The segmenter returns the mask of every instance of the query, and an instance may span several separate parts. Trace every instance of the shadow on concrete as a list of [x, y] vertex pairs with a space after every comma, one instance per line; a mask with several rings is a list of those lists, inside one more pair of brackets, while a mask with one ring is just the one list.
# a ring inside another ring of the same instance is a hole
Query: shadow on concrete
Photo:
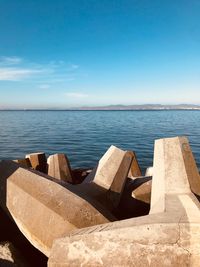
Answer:
[[[43, 266], [47, 266], [47, 257], [34, 247], [25, 237], [21, 232], [14, 221], [9, 211], [6, 206], [7, 178], [13, 173], [21, 166], [19, 164], [11, 162], [9, 165], [9, 169], [7, 163], [5, 166], [0, 164], [0, 241], [8, 241], [12, 243], [19, 251], [23, 256], [28, 263], [27, 267]], [[4, 266], [1, 263], [0, 263], [0, 266]], [[5, 265], [6, 267], [10, 265]]]
[[153, 178], [151, 177], [145, 177], [143, 178], [137, 178], [134, 180], [130, 180], [132, 179], [128, 178], [119, 204], [117, 208], [116, 210], [115, 208], [114, 214], [118, 220], [126, 219], [141, 216], [148, 215], [150, 210], [150, 204], [144, 202], [136, 199], [132, 197], [132, 191], [134, 190], [144, 183], [151, 180]]

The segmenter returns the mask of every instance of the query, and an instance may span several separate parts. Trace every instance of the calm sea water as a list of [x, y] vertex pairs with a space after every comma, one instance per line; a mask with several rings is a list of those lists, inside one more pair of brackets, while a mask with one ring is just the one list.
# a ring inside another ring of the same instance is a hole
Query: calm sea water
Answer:
[[200, 111], [0, 111], [0, 159], [9, 159], [22, 158], [26, 154], [36, 152], [44, 151], [47, 155], [57, 153], [66, 153], [71, 163], [72, 167], [91, 167], [95, 165], [99, 159], [112, 144], [126, 150], [132, 150], [136, 152], [139, 162], [143, 170], [147, 167], [152, 165], [154, 140], [159, 138], [184, 135], [188, 137], [199, 168], [200, 166]]

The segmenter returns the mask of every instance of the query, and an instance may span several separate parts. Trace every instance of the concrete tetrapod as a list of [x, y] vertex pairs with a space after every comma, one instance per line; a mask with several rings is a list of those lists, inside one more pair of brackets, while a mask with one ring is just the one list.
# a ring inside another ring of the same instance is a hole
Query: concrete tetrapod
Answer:
[[120, 201], [121, 195], [123, 191], [129, 170], [133, 159], [133, 155], [127, 151], [124, 151], [114, 146], [111, 146], [99, 161], [98, 165], [92, 171], [86, 178], [83, 183], [75, 186], [71, 185], [67, 186], [70, 190], [79, 195], [83, 197], [94, 199], [101, 203], [106, 208], [111, 211], [117, 207]]
[[43, 173], [46, 173], [47, 171], [47, 161], [45, 153], [41, 152], [37, 153], [35, 153], [27, 154], [25, 158], [29, 159], [32, 167], [33, 169], [39, 171]]
[[74, 229], [86, 227], [111, 221], [116, 219], [98, 203], [93, 202], [92, 204], [76, 195], [50, 177], [39, 172], [23, 168], [18, 164], [12, 161], [2, 161], [0, 164], [0, 205], [14, 220], [21, 231], [32, 244], [47, 256], [48, 256], [54, 239], [64, 236], [69, 233]]
[[47, 160], [48, 168], [48, 175], [60, 180], [64, 180], [62, 181], [73, 183], [73, 177], [71, 169], [68, 158], [67, 157], [65, 154], [56, 154], [49, 156]]
[[187, 139], [183, 137], [171, 138], [156, 140], [154, 154], [154, 172], [152, 185], [151, 206], [151, 210], [149, 215], [131, 219], [119, 221], [79, 230], [73, 232], [65, 238], [55, 240], [48, 263], [48, 267], [85, 266], [150, 266], [154, 267], [167, 266], [200, 266], [200, 247], [199, 243], [200, 235], [200, 205], [194, 193], [200, 195], [200, 180], [198, 170], [190, 148]]

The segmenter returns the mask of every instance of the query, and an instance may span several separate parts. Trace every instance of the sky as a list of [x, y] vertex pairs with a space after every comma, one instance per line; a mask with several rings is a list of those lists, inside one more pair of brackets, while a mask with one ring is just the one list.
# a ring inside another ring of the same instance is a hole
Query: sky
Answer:
[[200, 0], [194, 0], [114, 0], [41, 0], [0, 0], [0, 109], [5, 108], [62, 108], [86, 106], [96, 106], [122, 104], [178, 104], [183, 103], [200, 104]]

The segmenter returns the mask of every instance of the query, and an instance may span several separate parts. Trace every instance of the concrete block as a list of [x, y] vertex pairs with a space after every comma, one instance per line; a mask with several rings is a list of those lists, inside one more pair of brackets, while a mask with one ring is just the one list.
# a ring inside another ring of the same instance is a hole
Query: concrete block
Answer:
[[[155, 142], [154, 156], [153, 169], [153, 179], [151, 199], [151, 213], [165, 212], [166, 206], [166, 195], [173, 194], [186, 194], [192, 192], [200, 196], [200, 179], [197, 166], [192, 152], [190, 148], [189, 143], [186, 137], [177, 137], [175, 138], [169, 138], [157, 140]], [[165, 177], [162, 180], [161, 177]]]
[[54, 239], [64, 236], [73, 230], [107, 222], [114, 220], [114, 217], [108, 212], [98, 203], [94, 203], [90, 204], [87, 200], [76, 195], [63, 186], [62, 182], [52, 178], [37, 171], [25, 169], [18, 164], [11, 161], [2, 161], [0, 164], [0, 205], [13, 219], [21, 231], [31, 243], [48, 257]]
[[82, 184], [76, 187], [76, 192], [83, 192], [87, 191], [87, 194], [90, 195], [105, 205], [110, 209], [117, 207], [119, 203], [124, 187], [127, 177], [133, 158], [133, 154], [127, 151], [124, 151], [112, 145], [103, 156], [100, 160], [98, 164], [90, 173], [86, 178]]
[[132, 192], [132, 196], [133, 198], [146, 203], [150, 204], [151, 198], [151, 192], [152, 182], [151, 178], [147, 176], [148, 177], [143, 177], [136, 179], [136, 188], [134, 188]]
[[47, 172], [47, 161], [45, 153], [41, 152], [37, 153], [34, 153], [26, 155], [25, 159], [26, 158], [28, 158], [30, 161], [32, 168], [35, 170], [45, 173]]
[[66, 155], [64, 154], [55, 154], [50, 156], [49, 156], [47, 161], [48, 167], [48, 175], [60, 180], [65, 181], [63, 182], [68, 182], [73, 184], [75, 182], [73, 178], [73, 173], [72, 173], [69, 161]]
[[152, 185], [151, 206], [151, 211], [149, 215], [105, 224], [73, 231], [72, 233], [64, 238], [55, 240], [48, 262], [48, 267], [87, 266], [146, 266], [163, 267], [171, 266], [175, 267], [180, 266], [200, 266], [200, 248], [199, 244], [200, 234], [200, 204], [194, 193], [199, 193], [200, 185], [200, 180], [198, 170], [187, 139], [183, 137], [175, 137], [155, 141], [154, 160], [154, 172]]
[[132, 162], [128, 175], [128, 177], [133, 178], [142, 176], [141, 170], [139, 165], [138, 162], [135, 152], [131, 151], [128, 151], [128, 152], [132, 157], [133, 158]]

